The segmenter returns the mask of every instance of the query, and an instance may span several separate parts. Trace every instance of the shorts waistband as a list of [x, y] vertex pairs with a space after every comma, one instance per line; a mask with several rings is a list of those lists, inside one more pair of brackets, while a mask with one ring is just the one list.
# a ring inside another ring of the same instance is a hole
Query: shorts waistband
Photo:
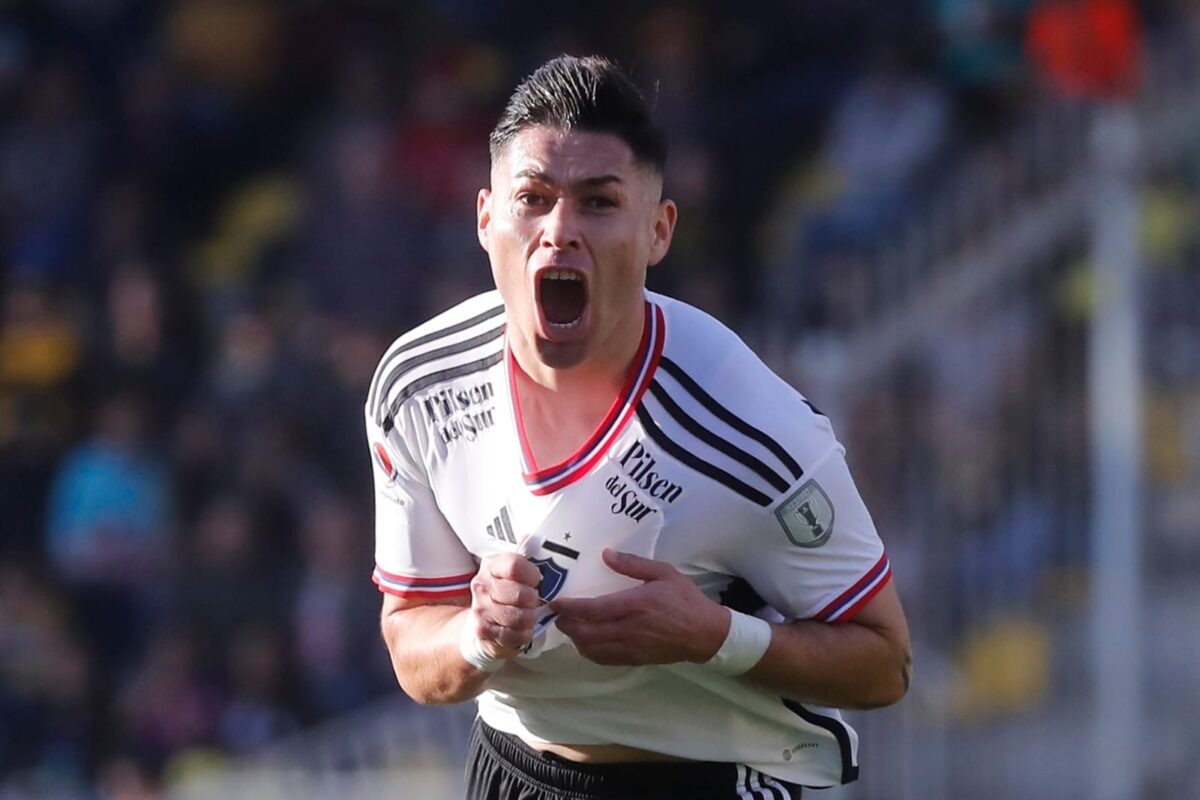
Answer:
[[690, 761], [640, 762], [594, 764], [573, 762], [555, 755], [535, 750], [516, 736], [500, 732], [477, 718], [473, 735], [478, 735], [484, 746], [492, 750], [495, 756], [531, 780], [553, 787], [563, 792], [586, 797], [697, 797], [710, 796], [721, 787], [734, 787], [737, 779], [737, 769], [733, 763]]

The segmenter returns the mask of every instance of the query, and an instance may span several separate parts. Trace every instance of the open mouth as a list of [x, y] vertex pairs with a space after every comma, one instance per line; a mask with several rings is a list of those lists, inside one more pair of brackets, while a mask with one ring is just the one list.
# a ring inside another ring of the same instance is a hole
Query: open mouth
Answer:
[[585, 310], [587, 301], [587, 293], [586, 286], [580, 274], [565, 269], [547, 269], [538, 279], [538, 301], [545, 319], [550, 325], [561, 328], [569, 328], [579, 324]]

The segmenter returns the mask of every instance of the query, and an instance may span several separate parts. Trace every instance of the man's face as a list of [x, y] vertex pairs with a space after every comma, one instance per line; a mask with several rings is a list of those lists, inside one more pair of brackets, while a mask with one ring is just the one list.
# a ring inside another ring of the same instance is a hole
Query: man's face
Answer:
[[495, 283], [506, 304], [509, 340], [551, 369], [569, 369], [589, 361], [602, 362], [630, 339], [640, 337], [643, 317], [642, 296], [647, 267], [662, 259], [669, 246], [677, 213], [673, 202], [661, 200], [661, 180], [654, 170], [637, 162], [626, 142], [612, 134], [534, 126], [525, 129], [509, 142], [491, 168], [491, 189], [480, 190], [477, 207], [479, 241], [489, 255]]

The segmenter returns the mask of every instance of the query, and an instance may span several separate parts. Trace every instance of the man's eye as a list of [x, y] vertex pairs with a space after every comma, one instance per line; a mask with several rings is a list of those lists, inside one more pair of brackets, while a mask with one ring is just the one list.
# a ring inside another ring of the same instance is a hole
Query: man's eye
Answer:
[[536, 207], [542, 205], [546, 202], [544, 197], [535, 193], [525, 192], [518, 195], [517, 198], [518, 203], [524, 206]]
[[585, 199], [585, 206], [594, 209], [604, 209], [616, 207], [616, 202], [612, 198], [604, 196], [593, 196]]

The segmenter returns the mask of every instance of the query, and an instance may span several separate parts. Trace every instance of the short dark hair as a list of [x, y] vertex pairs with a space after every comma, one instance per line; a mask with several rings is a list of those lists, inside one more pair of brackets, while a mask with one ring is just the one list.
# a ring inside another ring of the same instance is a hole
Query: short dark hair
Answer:
[[652, 119], [646, 98], [630, 78], [613, 62], [601, 56], [578, 57], [563, 55], [546, 62], [516, 87], [489, 138], [491, 156], [494, 162], [509, 142], [526, 127], [545, 126], [615, 134], [629, 146], [636, 160], [653, 167], [662, 175], [666, 163], [667, 147], [665, 135]]

